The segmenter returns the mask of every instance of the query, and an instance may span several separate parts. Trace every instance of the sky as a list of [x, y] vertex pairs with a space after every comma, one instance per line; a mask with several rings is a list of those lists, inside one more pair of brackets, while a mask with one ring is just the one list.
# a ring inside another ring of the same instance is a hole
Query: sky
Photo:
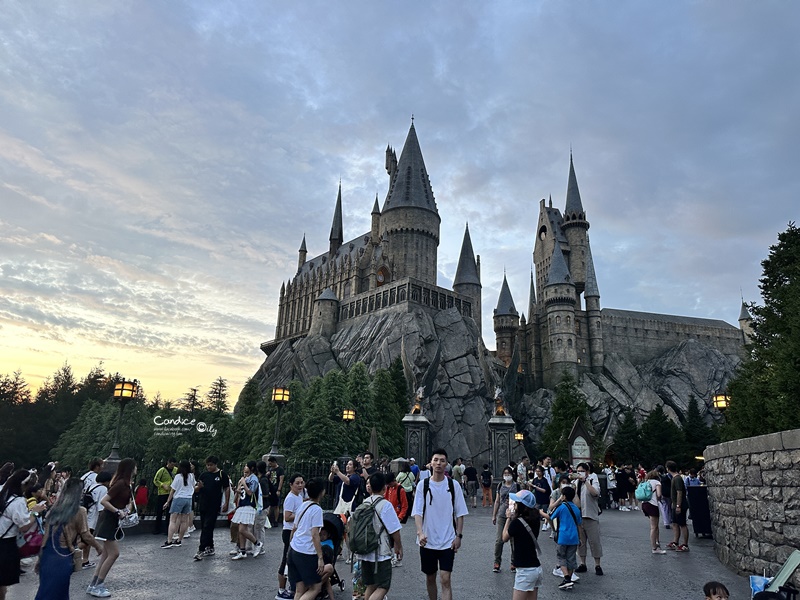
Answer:
[[438, 284], [450, 288], [466, 223], [482, 263], [484, 340], [494, 349], [491, 321], [505, 270], [518, 310], [526, 312], [539, 199], [551, 197], [563, 209], [572, 150], [604, 307], [723, 319], [735, 325], [742, 300], [759, 301], [760, 263], [800, 207], [800, 46], [797, 42], [798, 2], [683, 2], [430, 2], [84, 1], [5, 0], [0, 15], [0, 375], [20, 370], [33, 390], [66, 362], [81, 379], [95, 366], [140, 380], [147, 397], [180, 398], [192, 386], [204, 393], [219, 375], [227, 379], [234, 397], [265, 358], [258, 345], [274, 336], [280, 283], [293, 277], [304, 233], [310, 257], [325, 252], [340, 178], [346, 240], [369, 231], [371, 204], [388, 190], [383, 154], [388, 143], [400, 151], [413, 116], [442, 221]]

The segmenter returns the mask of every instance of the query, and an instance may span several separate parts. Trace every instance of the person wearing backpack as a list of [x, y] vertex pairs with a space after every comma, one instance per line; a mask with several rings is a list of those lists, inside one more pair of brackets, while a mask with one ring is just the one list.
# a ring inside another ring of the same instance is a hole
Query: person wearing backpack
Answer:
[[[662, 491], [661, 479], [658, 470], [652, 469], [646, 476], [646, 480], [637, 487], [636, 495], [640, 495], [640, 500], [643, 514], [649, 519], [650, 525], [650, 538], [652, 554], [666, 554], [665, 550], [661, 548], [659, 537], [659, 509], [658, 505], [663, 496]], [[645, 485], [649, 487], [650, 496], [645, 498], [643, 492], [640, 492], [639, 487], [644, 488]]]
[[[83, 492], [82, 502], [82, 506], [87, 509], [87, 520], [89, 531], [93, 536], [98, 520], [99, 514], [102, 509], [101, 501], [108, 491], [107, 485], [110, 481], [112, 476], [110, 472], [102, 472], [96, 475], [95, 485], [89, 488]], [[96, 568], [96, 563], [89, 560], [90, 552], [90, 545], [81, 543], [82, 551], [82, 570]]]
[[557, 587], [563, 590], [573, 589], [574, 585], [572, 578], [577, 566], [576, 555], [579, 543], [579, 536], [578, 529], [582, 521], [580, 509], [573, 502], [575, 495], [575, 489], [567, 484], [561, 490], [560, 502], [548, 517], [549, 522], [557, 521], [557, 525], [554, 529], [557, 548], [557, 557], [558, 565], [564, 577]]
[[386, 479], [380, 472], [371, 474], [366, 485], [371, 495], [353, 512], [348, 528], [348, 537], [351, 550], [355, 552], [356, 559], [360, 562], [363, 583], [366, 587], [364, 600], [383, 600], [391, 586], [393, 553], [400, 562], [403, 556], [402, 540], [400, 536], [401, 524], [392, 503], [385, 499]]
[[430, 600], [437, 600], [437, 572], [440, 571], [441, 595], [442, 600], [452, 600], [452, 592], [451, 577], [456, 553], [460, 548], [463, 535], [464, 517], [468, 512], [461, 485], [451, 478], [445, 478], [445, 466], [447, 462], [447, 452], [441, 448], [433, 451], [431, 461], [432, 473], [430, 477], [419, 482], [412, 512], [415, 522], [420, 555], [421, 569], [426, 576], [426, 587]]

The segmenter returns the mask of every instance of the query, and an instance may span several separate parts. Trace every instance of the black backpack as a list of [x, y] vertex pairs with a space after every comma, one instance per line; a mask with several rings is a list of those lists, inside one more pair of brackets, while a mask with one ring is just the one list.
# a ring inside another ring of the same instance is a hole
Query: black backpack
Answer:
[[[448, 483], [448, 490], [451, 496], [453, 510], [452, 511], [453, 520], [452, 521], [454, 531], [457, 531], [457, 526], [455, 512], [455, 494], [453, 480], [449, 477], [445, 477]], [[432, 494], [430, 491], [430, 476], [423, 481], [423, 508], [422, 519], [425, 520], [425, 513], [427, 505], [426, 500], [426, 496], [430, 495], [432, 500]]]
[[92, 492], [103, 484], [96, 484], [95, 486], [85, 489], [81, 500], [81, 504], [88, 512], [96, 503], [93, 497]]

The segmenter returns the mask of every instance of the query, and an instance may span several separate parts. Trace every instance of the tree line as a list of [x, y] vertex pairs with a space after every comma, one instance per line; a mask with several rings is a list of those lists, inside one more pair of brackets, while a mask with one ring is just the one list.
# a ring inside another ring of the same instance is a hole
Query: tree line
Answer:
[[[125, 406], [120, 438], [120, 455], [134, 458], [147, 468], [171, 456], [202, 461], [210, 454], [219, 455], [228, 465], [238, 465], [269, 452], [275, 431], [277, 409], [271, 400], [271, 390], [262, 391], [254, 378], [246, 382], [234, 412], [228, 409], [229, 390], [226, 379], [217, 377], [204, 395], [192, 387], [177, 401], [163, 400], [158, 394], [149, 401], [143, 389]], [[81, 380], [76, 379], [69, 364], [65, 364], [33, 395], [19, 372], [0, 376], [0, 461], [11, 460], [18, 466], [39, 467], [52, 460], [80, 471], [94, 456], [105, 457], [110, 453], [119, 415], [119, 404], [113, 399], [113, 390], [118, 378], [104, 372], [102, 366], [95, 367]], [[408, 408], [408, 396], [401, 363], [397, 361], [388, 369], [379, 370], [371, 377], [363, 363], [357, 363], [346, 372], [335, 370], [305, 385], [298, 381], [289, 382], [290, 400], [283, 410], [278, 444], [281, 452], [297, 460], [337, 457], [345, 453], [362, 451], [368, 447], [372, 428], [376, 429], [380, 453], [394, 458], [402, 453], [404, 442], [402, 419]], [[341, 420], [344, 408], [356, 410], [356, 420], [349, 424]]]

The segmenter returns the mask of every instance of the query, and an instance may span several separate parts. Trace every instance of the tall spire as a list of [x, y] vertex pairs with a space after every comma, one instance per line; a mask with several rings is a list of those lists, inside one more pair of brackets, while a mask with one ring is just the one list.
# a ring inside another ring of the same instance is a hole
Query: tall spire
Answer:
[[373, 208], [371, 214], [375, 215], [376, 214], [380, 215], [380, 209], [379, 207], [378, 196], [376, 192], [376, 196]]
[[470, 236], [467, 223], [465, 228], [465, 232], [463, 240], [457, 269], [453, 284], [454, 287], [460, 284], [481, 284]]
[[559, 243], [556, 243], [554, 247], [551, 263], [546, 284], [547, 286], [566, 283], [571, 284], [572, 280], [564, 257]]
[[583, 215], [584, 211], [576, 178], [572, 157], [572, 153], [570, 151], [570, 168], [569, 172], [567, 194], [565, 210], [565, 217], [569, 216], [571, 219], [573, 214], [578, 215], [582, 215], [578, 218], [584, 219]]
[[337, 198], [331, 230], [330, 237], [330, 253], [334, 254], [343, 243], [343, 231], [342, 208], [342, 198], [341, 179], [339, 185]]
[[299, 249], [300, 252], [307, 252], [306, 241], [306, 237], [304, 233], [302, 241], [301, 246]]
[[396, 208], [411, 207], [426, 209], [438, 214], [435, 200], [413, 122], [412, 122], [399, 160], [396, 169], [396, 176], [392, 178], [391, 186], [385, 202], [382, 213]]
[[585, 286], [584, 297], [595, 297], [599, 298], [600, 294], [597, 282], [590, 245], [587, 245], [586, 279]]
[[752, 317], [744, 301], [742, 300], [741, 308], [740, 310], [739, 321], [747, 320], [748, 321], [752, 321]]
[[530, 283], [529, 302], [528, 315], [531, 320], [536, 313], [537, 304], [535, 287], [534, 282], [534, 275], [532, 267], [530, 277]]
[[496, 309], [494, 311], [494, 316], [509, 315], [518, 316], [518, 313], [515, 307], [513, 299], [508, 285], [505, 273]]

